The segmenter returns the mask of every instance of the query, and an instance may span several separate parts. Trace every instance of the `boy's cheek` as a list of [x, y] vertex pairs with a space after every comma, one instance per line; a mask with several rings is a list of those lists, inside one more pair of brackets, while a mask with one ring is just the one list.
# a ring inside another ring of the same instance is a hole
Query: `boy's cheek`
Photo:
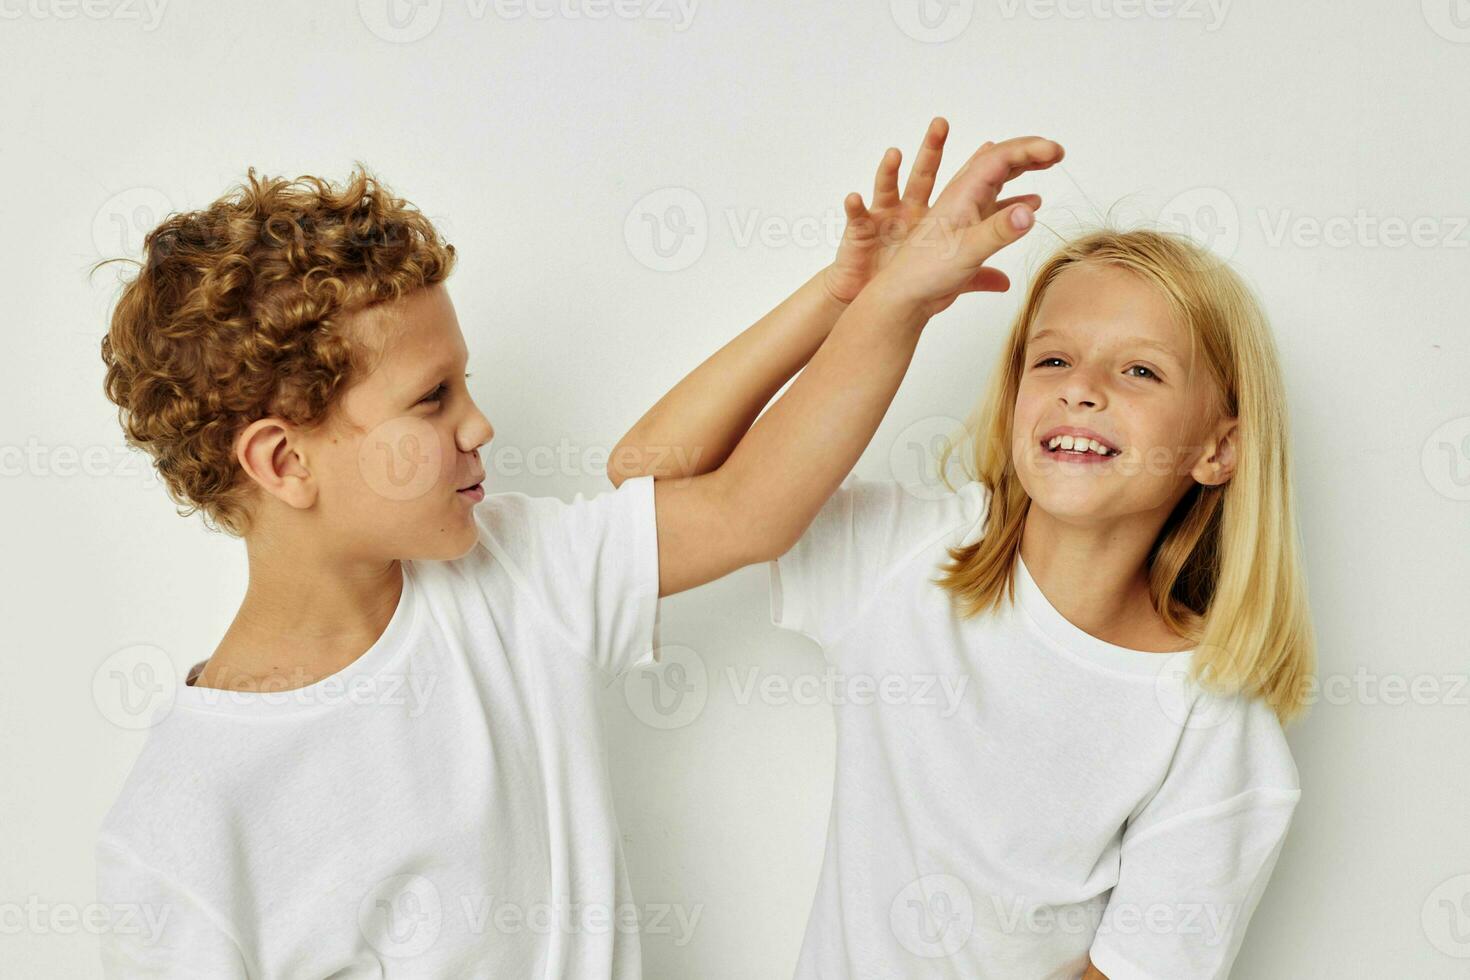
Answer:
[[354, 444], [342, 442], [321, 463], [328, 484], [319, 502], [336, 511], [328, 520], [364, 550], [381, 551], [386, 557], [443, 560], [458, 558], [472, 549], [478, 537], [472, 509], [454, 490], [455, 468], [443, 449], [446, 441], [425, 419], [405, 416], [388, 420], [362, 435]]
[[405, 502], [421, 499], [445, 487], [452, 476], [440, 434], [426, 419], [411, 416], [399, 416], [383, 422], [366, 433], [357, 446], [357, 466], [363, 482], [369, 491], [388, 501]]

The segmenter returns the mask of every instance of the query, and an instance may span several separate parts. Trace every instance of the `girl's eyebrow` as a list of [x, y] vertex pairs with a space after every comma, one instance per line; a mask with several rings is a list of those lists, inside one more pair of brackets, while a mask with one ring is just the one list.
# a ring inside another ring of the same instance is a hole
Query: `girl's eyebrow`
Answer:
[[[1178, 362], [1179, 358], [1170, 346], [1159, 341], [1143, 337], [1132, 337], [1124, 339], [1123, 344], [1127, 346], [1139, 346], [1152, 349]], [[1031, 337], [1027, 344], [1028, 348], [1043, 338], [1056, 335], [1056, 331], [1046, 328], [1039, 331]]]

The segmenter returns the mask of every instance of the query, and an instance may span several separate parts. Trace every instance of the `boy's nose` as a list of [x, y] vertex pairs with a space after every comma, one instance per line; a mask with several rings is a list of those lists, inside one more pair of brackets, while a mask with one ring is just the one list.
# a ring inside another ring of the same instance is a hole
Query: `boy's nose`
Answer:
[[461, 432], [465, 443], [465, 451], [472, 451], [488, 443], [494, 436], [494, 428], [485, 416], [477, 411]]

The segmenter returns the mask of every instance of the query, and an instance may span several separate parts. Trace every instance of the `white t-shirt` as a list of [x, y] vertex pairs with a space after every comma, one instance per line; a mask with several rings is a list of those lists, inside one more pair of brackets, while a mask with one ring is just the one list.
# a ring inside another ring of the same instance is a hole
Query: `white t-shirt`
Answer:
[[641, 975], [639, 935], [610, 792], [598, 698], [612, 677], [652, 661], [659, 602], [653, 478], [643, 476], [590, 499], [561, 500], [510, 493], [489, 494], [474, 510], [481, 541], [467, 556], [451, 562], [405, 562], [402, 598], [381, 638], [347, 668], [306, 688], [280, 693], [238, 693], [180, 685], [174, 704], [155, 725], [100, 833], [97, 848], [99, 901], [136, 910], [102, 939], [107, 977], [230, 978], [635, 978]]
[[973, 542], [984, 532], [990, 490], [977, 481], [939, 497], [849, 477], [790, 551], [771, 565], [773, 623], [808, 635], [823, 647], [836, 696], [837, 768], [825, 857], [797, 968], [799, 980], [920, 980], [926, 978], [1058, 980], [1080, 976], [1088, 954], [1109, 980], [1202, 980], [1226, 977], [1274, 864], [1300, 794], [1297, 772], [1278, 720], [1260, 700], [1210, 696], [1183, 675], [1191, 655], [1138, 652], [1102, 641], [1070, 623], [1050, 603], [1018, 560], [1016, 604], [967, 621], [952, 611], [947, 593], [934, 583], [949, 546]]

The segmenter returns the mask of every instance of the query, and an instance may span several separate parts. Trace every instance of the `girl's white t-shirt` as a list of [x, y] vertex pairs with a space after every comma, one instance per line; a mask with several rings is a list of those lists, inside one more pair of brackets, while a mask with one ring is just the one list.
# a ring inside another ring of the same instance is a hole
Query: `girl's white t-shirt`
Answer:
[[847, 478], [793, 549], [771, 564], [772, 622], [809, 636], [823, 647], [836, 695], [837, 767], [824, 862], [799, 958], [798, 980], [921, 980], [925, 978], [1056, 980], [1079, 977], [1090, 958], [1110, 980], [1211, 980], [1226, 977], [1281, 849], [1300, 792], [1296, 768], [1277, 718], [1259, 699], [1213, 696], [1186, 678], [1192, 651], [1174, 654], [1137, 651], [1106, 643], [1071, 624], [1050, 603], [1017, 557], [1014, 601], [1001, 612], [961, 619], [935, 580], [951, 546], [976, 541], [985, 529], [990, 489], [973, 481], [952, 492]]
[[590, 499], [533, 498], [517, 493], [490, 494], [475, 509], [480, 542], [467, 556], [451, 562], [402, 562], [404, 585], [398, 607], [378, 640], [346, 669], [304, 688], [278, 693], [238, 693], [181, 685], [165, 705], [98, 837], [98, 900], [118, 912], [101, 942], [106, 977], [209, 978], [635, 978], [641, 975], [637, 909], [630, 892], [611, 795], [598, 703], [611, 678], [652, 660], [659, 605], [653, 479], [643, 476]]

